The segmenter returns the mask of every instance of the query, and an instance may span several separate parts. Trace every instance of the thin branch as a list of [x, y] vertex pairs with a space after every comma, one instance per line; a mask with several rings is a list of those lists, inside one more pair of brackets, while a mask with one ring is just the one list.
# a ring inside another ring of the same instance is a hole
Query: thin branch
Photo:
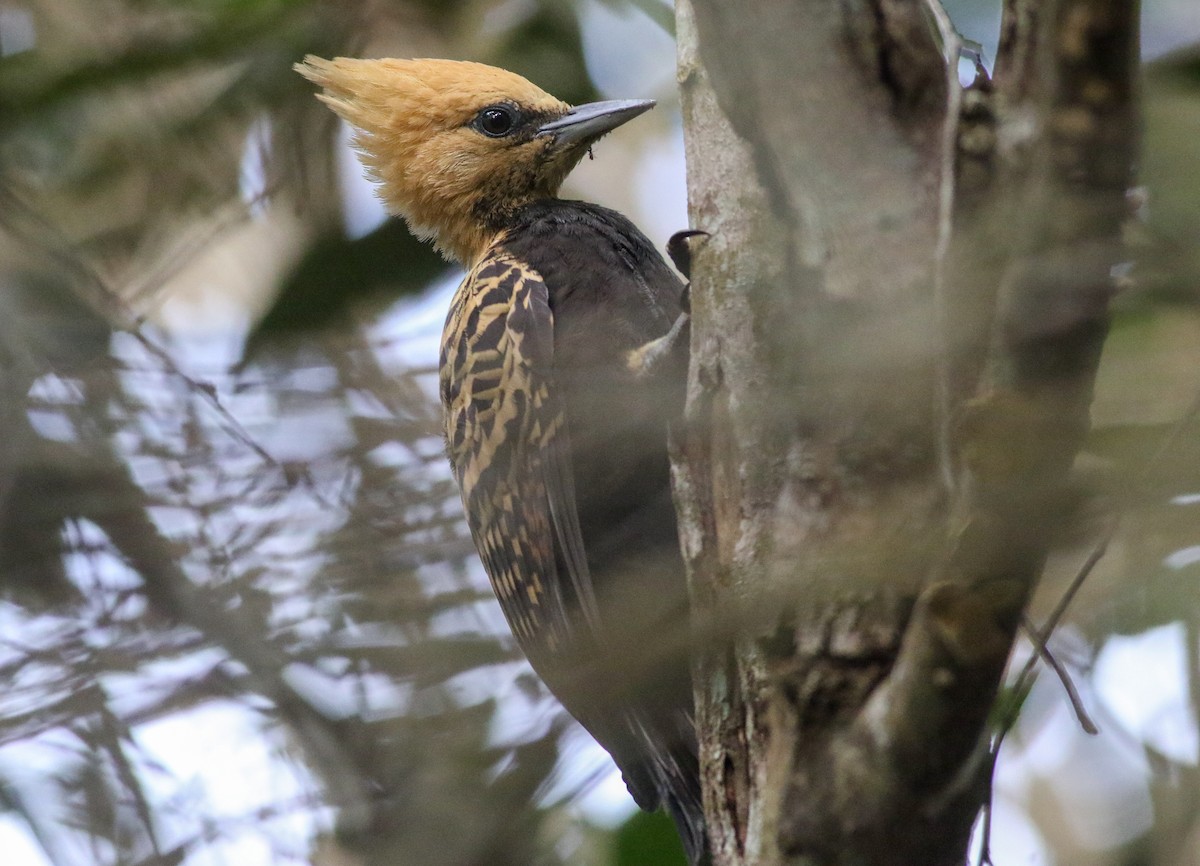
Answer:
[[147, 839], [155, 856], [161, 858], [163, 849], [156, 830], [154, 812], [146, 792], [123, 746], [123, 742], [134, 743], [131, 729], [113, 713], [109, 705], [110, 697], [106, 694], [98, 709], [98, 729], [88, 732], [88, 740], [98, 740], [102, 749], [108, 753], [118, 779], [131, 798], [134, 810], [145, 830]]
[[1002, 744], [1018, 718], [1023, 705], [1036, 680], [1036, 671], [1024, 685], [1018, 682], [1012, 689], [1013, 695], [1009, 710], [999, 725], [990, 754], [990, 765], [984, 803], [982, 807], [983, 821], [981, 829], [981, 840], [979, 860], [979, 866], [994, 866], [991, 854], [991, 836], [994, 805], [995, 773]]
[[1099, 729], [1086, 711], [1081, 698], [1070, 674], [1049, 649], [1045, 639], [1027, 615], [1022, 615], [1022, 626], [1035, 649], [1037, 655], [1054, 671], [1063, 687], [1081, 728], [1090, 735], [1099, 734]]
[[[6, 182], [0, 182], [0, 224], [15, 237], [46, 254], [92, 289], [92, 300], [103, 314], [119, 328], [130, 335], [174, 377], [181, 381], [191, 393], [197, 394], [220, 418], [227, 433], [267, 464], [278, 471], [289, 486], [302, 485], [324, 507], [341, 510], [346, 504], [329, 501], [306, 469], [279, 461], [252, 437], [237, 418], [224, 406], [213, 383], [193, 377], [178, 366], [168, 351], [144, 333], [141, 322], [125, 304], [121, 298], [94, 269], [69, 250], [69, 244], [54, 225], [44, 219]], [[56, 243], [50, 243], [16, 225], [12, 214], [18, 214], [37, 225], [42, 236], [55, 239]]]

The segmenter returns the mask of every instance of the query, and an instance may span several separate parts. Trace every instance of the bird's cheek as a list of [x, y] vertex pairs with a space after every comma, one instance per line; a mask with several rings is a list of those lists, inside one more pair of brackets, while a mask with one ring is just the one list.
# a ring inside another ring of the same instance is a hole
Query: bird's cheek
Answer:
[[564, 160], [564, 153], [549, 145], [548, 139], [544, 144], [536, 140], [528, 148], [519, 164], [514, 166], [514, 182], [518, 175], [528, 188], [527, 192], [554, 195], [576, 160]]
[[420, 160], [415, 163], [418, 173], [423, 174], [423, 183], [430, 188], [438, 191], [439, 195], [452, 198], [471, 190], [479, 171], [477, 156], [468, 150], [445, 147], [425, 148]]

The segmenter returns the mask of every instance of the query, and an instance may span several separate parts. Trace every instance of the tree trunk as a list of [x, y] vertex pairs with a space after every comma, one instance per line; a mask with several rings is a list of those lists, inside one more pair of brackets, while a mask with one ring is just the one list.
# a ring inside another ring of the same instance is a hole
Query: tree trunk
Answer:
[[692, 224], [712, 235], [694, 246], [692, 363], [687, 418], [673, 457], [682, 540], [705, 654], [697, 662], [697, 710], [706, 805], [717, 864], [960, 864], [990, 780], [987, 720], [1024, 608], [1046, 556], [1068, 471], [1084, 436], [1136, 151], [1137, 4], [1128, 0], [1007, 0], [995, 76], [961, 90], [957, 73], [960, 42], [938, 7], [911, 1], [676, 0]]

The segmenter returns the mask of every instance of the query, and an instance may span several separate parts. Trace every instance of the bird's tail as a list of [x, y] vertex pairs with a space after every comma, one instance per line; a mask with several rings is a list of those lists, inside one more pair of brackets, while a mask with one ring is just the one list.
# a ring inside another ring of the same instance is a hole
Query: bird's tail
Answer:
[[675, 824], [691, 866], [711, 866], [711, 856], [702, 801], [697, 776], [680, 780], [680, 784], [672, 786], [670, 790], [663, 793], [662, 798], [665, 809], [672, 818]]
[[711, 866], [711, 857], [701, 792], [698, 753], [693, 724], [690, 716], [680, 720], [680, 736], [672, 737], [669, 746], [663, 742], [662, 732], [637, 721], [638, 734], [648, 745], [647, 753], [653, 756], [652, 765], [646, 768], [658, 795], [658, 801], [671, 817], [675, 824], [691, 866]]

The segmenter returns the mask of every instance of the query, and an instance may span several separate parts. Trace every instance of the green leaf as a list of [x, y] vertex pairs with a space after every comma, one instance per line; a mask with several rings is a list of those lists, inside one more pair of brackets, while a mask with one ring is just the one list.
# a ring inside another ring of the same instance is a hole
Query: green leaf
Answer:
[[687, 860], [674, 825], [670, 818], [662, 811], [651, 813], [639, 811], [617, 830], [613, 866], [687, 866]]

